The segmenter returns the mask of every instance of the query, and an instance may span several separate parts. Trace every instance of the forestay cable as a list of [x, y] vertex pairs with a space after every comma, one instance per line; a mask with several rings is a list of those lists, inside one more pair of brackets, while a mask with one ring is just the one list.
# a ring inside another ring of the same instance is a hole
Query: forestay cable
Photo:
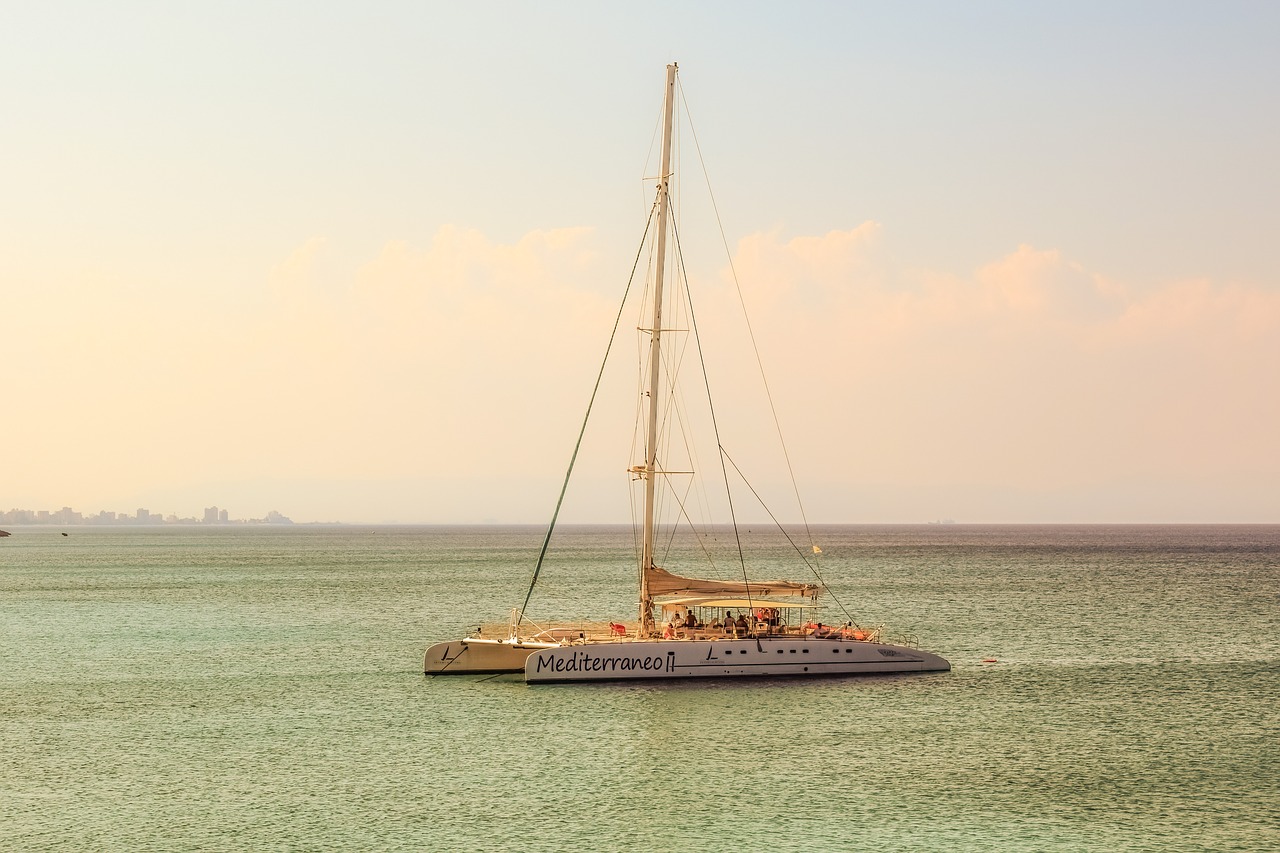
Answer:
[[743, 313], [745, 323], [753, 348], [765, 393], [791, 481], [792, 488], [807, 538], [815, 556], [820, 553], [813, 539], [789, 454], [756, 339], [731, 253], [728, 246], [723, 224], [710, 182], [709, 173], [702, 155], [688, 103], [683, 101], [683, 87], [680, 91], [691, 133], [699, 159], [709, 198], [721, 236], [731, 274]]
[[555, 508], [534, 569], [525, 599], [516, 618], [515, 627], [520, 625], [534, 588], [537, 582], [569, 483], [610, 354], [627, 300], [644, 247], [657, 205], [657, 198], [650, 210], [646, 225], [627, 285], [622, 298], [588, 405]]

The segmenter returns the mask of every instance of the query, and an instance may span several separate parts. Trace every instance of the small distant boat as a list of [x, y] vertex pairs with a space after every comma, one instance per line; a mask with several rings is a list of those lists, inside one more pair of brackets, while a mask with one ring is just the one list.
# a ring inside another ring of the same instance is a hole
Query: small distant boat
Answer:
[[[670, 188], [673, 115], [677, 66], [667, 66], [660, 172], [647, 235], [656, 243], [641, 325], [644, 389], [640, 397], [644, 460], [628, 469], [632, 480], [643, 485], [643, 497], [637, 499], [637, 516], [644, 508], [638, 538], [638, 612], [636, 621], [534, 627], [522, 607], [515, 610], [506, 628], [484, 629], [462, 639], [430, 645], [423, 660], [426, 675], [522, 672], [527, 682], [585, 682], [720, 677], [857, 675], [951, 670], [950, 662], [907, 641], [887, 642], [881, 629], [860, 627], [845, 615], [840, 626], [828, 627], [816, 616], [819, 594], [827, 589], [814, 561], [822, 549], [811, 544], [812, 556], [796, 545], [790, 533], [778, 527], [817, 581], [751, 580], [736, 521], [733, 526], [734, 565], [741, 567], [740, 581], [679, 576], [656, 564], [677, 530], [693, 527], [686, 502], [688, 485], [672, 486], [671, 479], [695, 474], [675, 461], [677, 445], [689, 427], [680, 411], [684, 397], [673, 390], [680, 354], [702, 352], [691, 306], [665, 305], [663, 295], [669, 242], [676, 245]], [[528, 590], [531, 596], [556, 524], [554, 514]], [[719, 426], [714, 430], [720, 469], [739, 468], [722, 447]], [[673, 519], [658, 541], [657, 513], [664, 508]], [[685, 267], [681, 259], [672, 258], [671, 274], [678, 279]], [[711, 394], [705, 374], [694, 383], [701, 393]], [[664, 501], [657, 502], [657, 489], [662, 488]], [[732, 516], [732, 495], [726, 502]]]
[[0, 537], [7, 537], [11, 535], [8, 531], [0, 530]]

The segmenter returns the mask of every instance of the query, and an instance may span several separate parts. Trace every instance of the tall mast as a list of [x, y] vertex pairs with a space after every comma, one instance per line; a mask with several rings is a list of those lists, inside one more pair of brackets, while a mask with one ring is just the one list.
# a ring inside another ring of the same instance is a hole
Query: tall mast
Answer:
[[657, 444], [661, 358], [662, 299], [666, 256], [667, 228], [670, 196], [669, 191], [674, 94], [677, 64], [673, 63], [666, 67], [663, 136], [660, 171], [658, 179], [657, 258], [654, 287], [649, 360], [650, 368], [648, 387], [648, 417], [646, 441], [644, 517], [640, 587], [640, 636], [649, 636], [653, 630], [652, 601], [647, 584], [647, 570], [653, 566], [655, 531], [655, 497], [657, 474]]

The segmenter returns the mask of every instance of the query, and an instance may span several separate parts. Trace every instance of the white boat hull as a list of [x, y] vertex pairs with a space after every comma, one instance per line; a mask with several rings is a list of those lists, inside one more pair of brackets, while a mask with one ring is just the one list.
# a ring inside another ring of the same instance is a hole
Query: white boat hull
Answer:
[[427, 648], [424, 659], [424, 673], [428, 675], [465, 675], [524, 672], [526, 658], [535, 651], [557, 647], [552, 643], [544, 643], [472, 638], [465, 638], [460, 640], [435, 644]]
[[555, 647], [531, 652], [524, 663], [525, 680], [530, 683], [742, 677], [874, 675], [892, 673], [950, 671], [950, 663], [939, 656], [913, 648], [877, 643], [806, 636], [703, 640], [653, 640], [602, 642]]

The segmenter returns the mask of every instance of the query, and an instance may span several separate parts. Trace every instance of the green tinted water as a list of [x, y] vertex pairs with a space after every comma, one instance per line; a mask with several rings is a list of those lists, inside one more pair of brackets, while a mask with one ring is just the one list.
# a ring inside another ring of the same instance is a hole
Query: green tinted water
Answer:
[[[522, 596], [542, 532], [528, 529], [436, 528], [150, 529], [24, 528], [0, 543], [0, 834], [8, 849], [129, 849], [662, 850], [693, 845], [778, 850], [1264, 850], [1280, 836], [1280, 532], [1279, 527], [980, 527], [820, 528], [824, 573], [855, 618], [915, 633], [923, 646], [952, 659], [950, 674], [836, 680], [529, 687], [514, 679], [425, 679], [420, 658], [427, 642], [455, 637], [478, 621], [501, 621]], [[568, 531], [530, 610], [547, 615], [629, 617], [634, 609], [630, 533], [620, 530]], [[760, 574], [778, 574], [786, 544], [755, 533], [747, 538], [765, 549]]]

